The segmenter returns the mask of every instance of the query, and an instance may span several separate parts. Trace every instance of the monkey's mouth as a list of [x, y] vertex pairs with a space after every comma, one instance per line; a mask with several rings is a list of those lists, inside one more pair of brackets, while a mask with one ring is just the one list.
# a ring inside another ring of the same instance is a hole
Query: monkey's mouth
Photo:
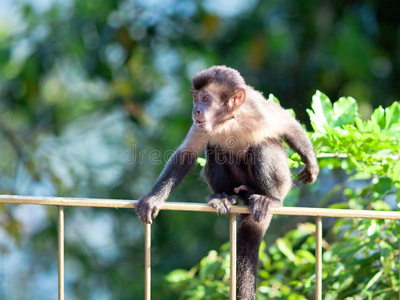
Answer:
[[202, 127], [202, 125], [206, 122], [202, 121], [201, 121], [197, 119], [194, 120], [196, 125], [200, 127]]

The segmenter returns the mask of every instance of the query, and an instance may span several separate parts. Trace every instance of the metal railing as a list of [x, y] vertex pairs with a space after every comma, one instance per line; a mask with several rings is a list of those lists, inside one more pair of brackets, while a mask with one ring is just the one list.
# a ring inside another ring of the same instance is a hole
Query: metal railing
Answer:
[[[0, 203], [9, 204], [21, 204], [58, 206], [58, 300], [64, 300], [64, 207], [72, 206], [91, 207], [122, 208], [127, 208], [131, 209], [135, 208], [137, 201], [131, 200], [98, 199], [78, 198], [44, 197], [22, 196], [0, 195]], [[315, 236], [316, 240], [315, 259], [316, 257], [315, 274], [315, 299], [322, 300], [322, 217], [358, 218], [381, 219], [400, 220], [400, 212], [335, 209], [288, 207], [273, 207], [270, 212], [275, 215], [311, 216], [316, 217], [316, 231]], [[250, 212], [247, 206], [236, 205], [231, 207], [230, 222], [230, 300], [236, 300], [236, 217], [238, 213], [249, 214]], [[150, 300], [151, 294], [151, 225], [145, 224], [145, 300]], [[162, 207], [163, 210], [206, 212], [216, 212], [214, 209], [206, 204], [190, 203], [181, 203], [167, 202]]]

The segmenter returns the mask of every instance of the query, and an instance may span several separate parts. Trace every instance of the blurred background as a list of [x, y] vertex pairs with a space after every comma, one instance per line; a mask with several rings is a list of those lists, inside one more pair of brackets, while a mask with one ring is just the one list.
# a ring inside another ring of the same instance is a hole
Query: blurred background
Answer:
[[[0, 194], [137, 199], [149, 191], [171, 152], [180, 144], [191, 124], [190, 80], [195, 73], [214, 64], [231, 66], [240, 71], [248, 83], [267, 95], [273, 93], [285, 108], [293, 108], [298, 118], [309, 127], [306, 111], [316, 90], [320, 90], [334, 100], [343, 95], [357, 99], [362, 118], [368, 118], [375, 107], [389, 105], [400, 97], [400, 1], [356, 1], [162, 0], [0, 0]], [[66, 299], [143, 299], [143, 226], [133, 211], [89, 208], [66, 208]], [[57, 299], [57, 209], [52, 207], [0, 205], [0, 299]], [[153, 227], [153, 299], [175, 299], [163, 278], [172, 269], [193, 267], [209, 250], [219, 248], [228, 238], [228, 218], [202, 213], [161, 212]], [[170, 201], [203, 202], [208, 191], [198, 174], [201, 169], [198, 165], [178, 190], [171, 195]], [[326, 191], [316, 184], [310, 189], [294, 189], [285, 205], [315, 205]], [[287, 219], [279, 217], [265, 240], [271, 240], [288, 230]], [[323, 174], [326, 183], [335, 180], [333, 174]]]

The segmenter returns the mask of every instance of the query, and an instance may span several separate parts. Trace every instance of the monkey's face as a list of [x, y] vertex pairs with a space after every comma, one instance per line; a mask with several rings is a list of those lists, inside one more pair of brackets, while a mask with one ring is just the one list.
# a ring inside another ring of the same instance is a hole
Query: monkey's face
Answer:
[[193, 103], [194, 105], [192, 113], [192, 117], [195, 125], [206, 132], [211, 133], [214, 128], [224, 122], [226, 118], [229, 114], [229, 110], [227, 106], [220, 98], [217, 92], [208, 89], [204, 90], [197, 91], [192, 91], [193, 97]]
[[236, 88], [235, 93], [229, 92], [216, 84], [211, 84], [200, 90], [192, 89], [193, 101], [194, 106], [192, 116], [195, 125], [206, 132], [211, 133], [216, 129], [234, 118], [234, 112], [245, 102], [246, 96], [246, 92], [244, 88]]

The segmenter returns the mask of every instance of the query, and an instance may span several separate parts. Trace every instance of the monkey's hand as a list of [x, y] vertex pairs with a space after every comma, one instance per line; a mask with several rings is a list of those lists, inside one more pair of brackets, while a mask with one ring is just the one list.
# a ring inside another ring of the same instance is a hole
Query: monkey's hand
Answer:
[[317, 178], [319, 172], [319, 168], [318, 165], [307, 165], [299, 174], [297, 178], [297, 180], [302, 182], [304, 184], [310, 184], [314, 182]]
[[231, 205], [233, 205], [237, 203], [238, 196], [234, 195], [231, 196], [225, 193], [220, 194], [216, 193], [217, 194], [212, 194], [207, 197], [206, 200], [209, 205], [215, 209], [216, 209], [218, 214], [226, 214], [230, 213], [231, 208], [230, 210]]
[[165, 199], [161, 198], [162, 197], [155, 195], [149, 194], [145, 196], [140, 198], [139, 201], [136, 206], [136, 211], [138, 215], [142, 221], [148, 224], [151, 224], [153, 219], [157, 216], [161, 207], [165, 201]]
[[260, 222], [266, 218], [268, 214], [269, 208], [273, 206], [282, 206], [282, 201], [279, 200], [274, 198], [263, 195], [256, 194], [252, 194], [249, 198], [249, 209], [251, 212], [252, 217], [255, 222]]

